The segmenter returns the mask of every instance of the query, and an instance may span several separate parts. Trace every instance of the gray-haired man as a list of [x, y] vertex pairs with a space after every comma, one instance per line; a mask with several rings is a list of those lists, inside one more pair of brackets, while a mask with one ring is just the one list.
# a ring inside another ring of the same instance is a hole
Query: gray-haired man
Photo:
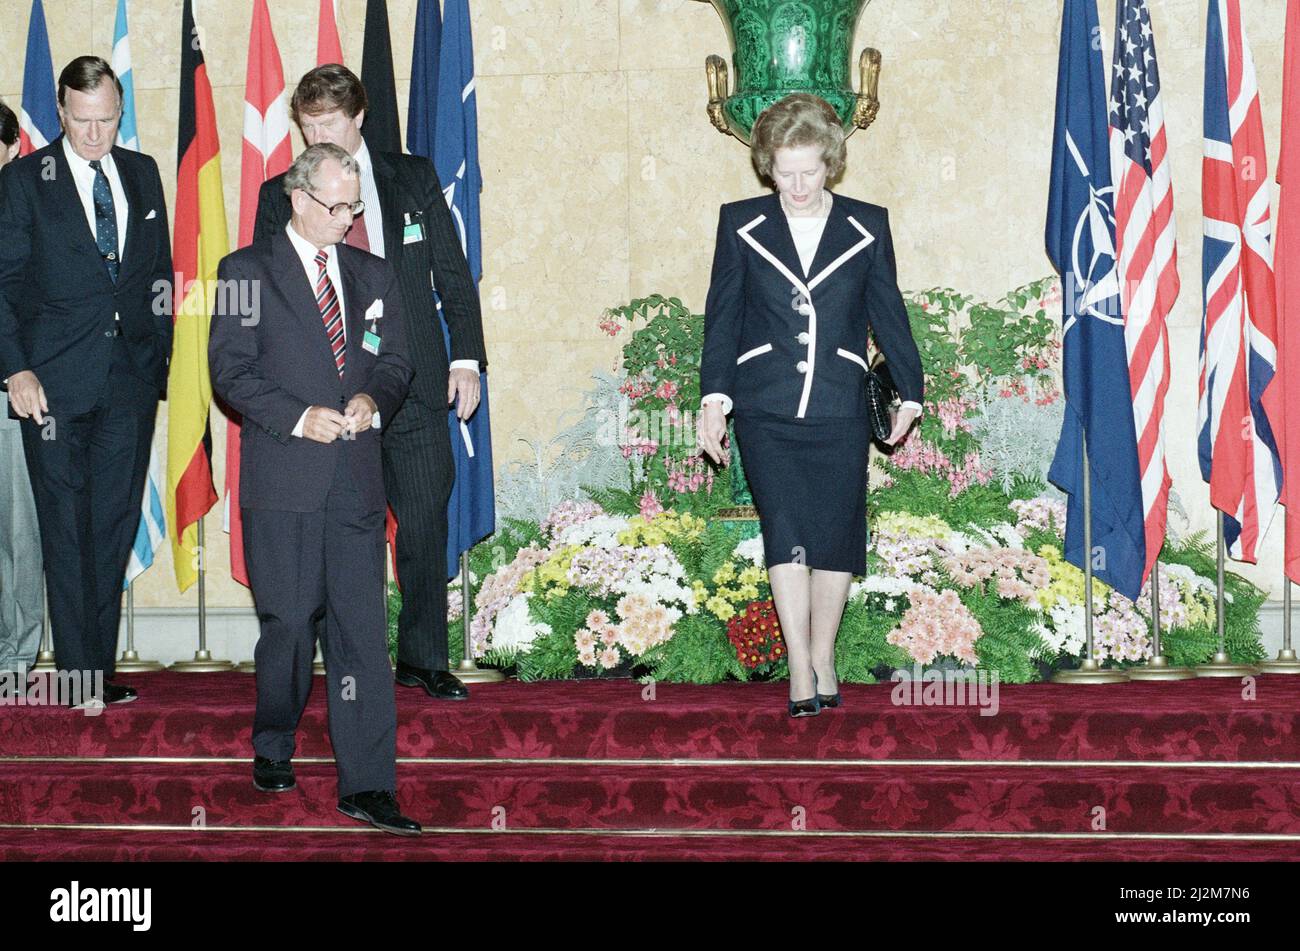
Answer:
[[387, 644], [384, 579], [385, 499], [378, 427], [393, 418], [406, 394], [412, 373], [406, 350], [397, 277], [384, 259], [339, 243], [362, 208], [356, 162], [338, 146], [322, 144], [304, 150], [284, 179], [294, 212], [285, 230], [225, 257], [220, 266], [209, 353], [213, 391], [244, 417], [240, 485], [246, 563], [261, 628], [255, 654], [258, 698], [253, 731], [255, 786], [266, 792], [289, 791], [295, 784], [292, 767], [296, 727], [308, 699], [315, 639], [319, 633], [325, 661], [330, 734], [338, 769], [339, 810], [396, 834], [418, 834], [421, 826], [400, 813], [395, 797], [396, 711]]

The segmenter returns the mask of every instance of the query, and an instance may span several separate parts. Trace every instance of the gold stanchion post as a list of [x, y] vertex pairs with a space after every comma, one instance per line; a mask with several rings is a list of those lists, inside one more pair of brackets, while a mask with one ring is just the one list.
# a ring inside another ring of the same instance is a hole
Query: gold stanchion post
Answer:
[[204, 537], [204, 520], [201, 516], [197, 521], [198, 553], [198, 610], [199, 646], [193, 659], [188, 661], [178, 661], [172, 664], [169, 669], [181, 672], [195, 673], [218, 672], [231, 670], [235, 667], [230, 661], [215, 659], [207, 648], [206, 641], [206, 598], [205, 593], [206, 553]]
[[127, 638], [126, 646], [115, 666], [116, 672], [147, 672], [161, 670], [164, 665], [159, 662], [142, 660], [136, 651], [134, 645], [134, 613], [133, 582], [128, 582], [126, 589], [126, 604]]
[[1260, 669], [1251, 665], [1234, 663], [1226, 651], [1224, 620], [1225, 588], [1225, 553], [1223, 512], [1217, 511], [1217, 545], [1216, 612], [1218, 639], [1218, 648], [1211, 661], [1198, 665], [1194, 668], [1198, 677], [1237, 677], [1254, 675], [1260, 673]]
[[1193, 668], [1182, 666], [1173, 666], [1163, 654], [1161, 644], [1161, 623], [1159, 601], [1159, 563], [1158, 557], [1153, 566], [1150, 580], [1153, 633], [1153, 656], [1146, 664], [1128, 669], [1129, 680], [1171, 680], [1192, 679], [1197, 676]]
[[467, 549], [461, 556], [462, 625], [463, 631], [463, 657], [455, 672], [456, 677], [465, 683], [488, 683], [505, 681], [504, 675], [500, 670], [489, 668], [479, 668], [473, 659], [472, 640], [470, 622], [474, 600], [470, 574], [469, 553]]

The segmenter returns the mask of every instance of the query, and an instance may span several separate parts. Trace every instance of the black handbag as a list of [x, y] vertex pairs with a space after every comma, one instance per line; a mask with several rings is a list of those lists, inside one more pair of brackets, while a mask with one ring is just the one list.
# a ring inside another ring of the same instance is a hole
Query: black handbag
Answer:
[[900, 398], [883, 357], [878, 357], [866, 374], [866, 409], [872, 433], [875, 439], [883, 443], [887, 440], [893, 431], [894, 421], [890, 412], [900, 403]]

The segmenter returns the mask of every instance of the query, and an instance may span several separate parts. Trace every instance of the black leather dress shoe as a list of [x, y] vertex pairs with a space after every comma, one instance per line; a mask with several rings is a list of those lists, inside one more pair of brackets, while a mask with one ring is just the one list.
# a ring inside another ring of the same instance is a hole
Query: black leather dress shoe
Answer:
[[366, 791], [343, 797], [338, 802], [339, 811], [352, 818], [367, 822], [376, 828], [394, 834], [410, 836], [419, 836], [423, 830], [420, 824], [401, 814], [394, 794], [389, 791]]
[[463, 700], [468, 698], [468, 689], [461, 681], [449, 672], [444, 670], [434, 671], [408, 665], [399, 661], [396, 668], [396, 681], [403, 686], [422, 687], [432, 697], [440, 699]]
[[297, 785], [291, 761], [276, 761], [260, 756], [255, 756], [253, 771], [253, 784], [259, 791], [277, 793], [292, 790]]
[[75, 693], [64, 702], [75, 709], [86, 709], [91, 707], [132, 702], [138, 698], [138, 692], [130, 686], [111, 683], [104, 683], [102, 695], [85, 697], [78, 701]]

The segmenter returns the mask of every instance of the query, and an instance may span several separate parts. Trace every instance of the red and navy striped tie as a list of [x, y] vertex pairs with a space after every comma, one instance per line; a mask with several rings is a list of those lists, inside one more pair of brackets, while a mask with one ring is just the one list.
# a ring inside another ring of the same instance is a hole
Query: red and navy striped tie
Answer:
[[329, 255], [323, 249], [314, 257], [319, 269], [319, 274], [316, 286], [316, 300], [321, 312], [322, 318], [340, 377], [344, 375], [345, 359], [345, 342], [341, 307], [326, 268]]

